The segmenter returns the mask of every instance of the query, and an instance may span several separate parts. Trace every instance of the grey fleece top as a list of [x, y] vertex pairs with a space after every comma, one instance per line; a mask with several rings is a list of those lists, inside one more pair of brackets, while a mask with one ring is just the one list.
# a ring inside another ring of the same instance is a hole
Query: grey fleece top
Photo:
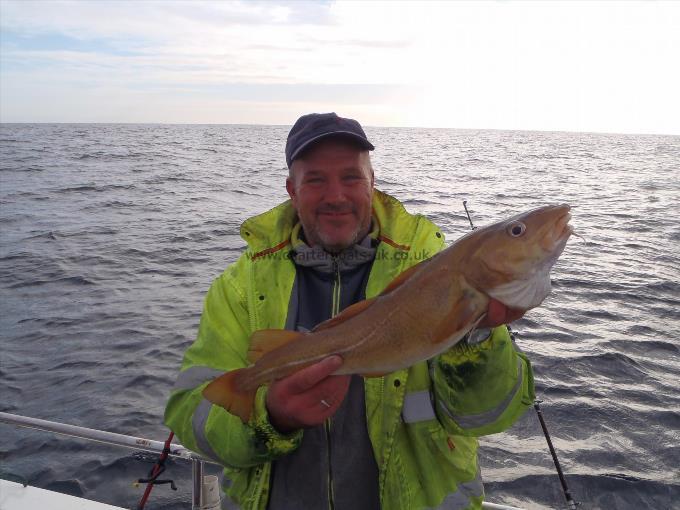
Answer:
[[[270, 484], [269, 510], [376, 510], [380, 508], [378, 489], [378, 471], [367, 429], [363, 377], [354, 375], [347, 396], [335, 415], [323, 425], [305, 430], [300, 447], [292, 453], [274, 462]], [[310, 247], [303, 243], [295, 243], [296, 276], [288, 312], [287, 329], [305, 331], [332, 317], [334, 309], [339, 311], [365, 298], [365, 289], [375, 253], [375, 240], [368, 236], [363, 240], [334, 257], [319, 247]]]

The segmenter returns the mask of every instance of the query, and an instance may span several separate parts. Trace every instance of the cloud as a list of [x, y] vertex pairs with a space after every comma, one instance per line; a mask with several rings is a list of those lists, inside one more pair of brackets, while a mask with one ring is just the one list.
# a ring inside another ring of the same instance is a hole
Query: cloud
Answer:
[[[168, 56], [177, 60], [177, 68], [181, 70], [189, 59], [195, 65], [214, 70], [224, 67], [238, 70], [239, 78], [251, 75], [257, 83], [259, 76], [267, 76], [274, 81], [307, 83], [311, 82], [334, 83], [346, 81], [346, 64], [351, 61], [356, 78], [349, 81], [368, 83], [402, 80], [404, 72], [385, 72], [386, 67], [395, 69], [400, 53], [409, 43], [402, 38], [394, 38], [390, 33], [385, 37], [378, 32], [354, 33], [348, 38], [348, 27], [339, 23], [333, 13], [333, 5], [308, 2], [256, 2], [252, 3], [232, 2], [201, 3], [197, 2], [55, 2], [6, 2], [3, 7], [2, 29], [13, 36], [3, 39], [3, 56], [10, 60], [18, 58], [17, 44], [23, 36], [20, 58], [44, 61], [47, 51], [53, 51], [54, 62], [60, 62], [64, 54], [58, 46], [35, 47], [40, 40], [78, 41], [84, 60], [89, 60], [85, 53], [116, 54]], [[381, 66], [371, 66], [368, 62], [381, 62]], [[262, 71], [273, 68], [273, 73]]]
[[[270, 122], [259, 104], [322, 105], [338, 103], [375, 116], [375, 124], [390, 119], [400, 125], [631, 131], [669, 129], [680, 133], [680, 107], [674, 97], [680, 85], [675, 53], [680, 45], [680, 4], [667, 3], [399, 2], [300, 2], [292, 0], [247, 2], [3, 1], [0, 22], [0, 96], [2, 121], [39, 117], [39, 112], [23, 113], [16, 105], [29, 109], [46, 97], [71, 106], [54, 115], [69, 121], [76, 113], [79, 99], [98, 97], [94, 91], [106, 90], [137, 105], [138, 93], [156, 94], [163, 106], [187, 114], [186, 123], [199, 119], [176, 103], [197, 94], [196, 105], [228, 100], [233, 105], [218, 118], [231, 123], [234, 102], [253, 105], [252, 122]], [[160, 113], [149, 108], [146, 118]], [[103, 112], [100, 121], [110, 119]]]

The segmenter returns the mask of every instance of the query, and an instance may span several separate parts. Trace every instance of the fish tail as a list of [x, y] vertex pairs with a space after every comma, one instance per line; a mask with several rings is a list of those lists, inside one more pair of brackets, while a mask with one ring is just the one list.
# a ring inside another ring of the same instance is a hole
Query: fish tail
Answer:
[[220, 406], [232, 414], [239, 417], [244, 423], [248, 422], [252, 413], [257, 388], [250, 390], [242, 390], [239, 386], [239, 380], [247, 369], [243, 368], [230, 371], [215, 379], [203, 390], [203, 396], [212, 403]]

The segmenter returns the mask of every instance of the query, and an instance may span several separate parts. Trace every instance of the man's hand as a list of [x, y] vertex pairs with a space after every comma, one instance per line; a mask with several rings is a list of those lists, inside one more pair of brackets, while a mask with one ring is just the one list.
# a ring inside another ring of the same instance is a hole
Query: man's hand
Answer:
[[342, 360], [340, 356], [334, 355], [273, 383], [269, 387], [266, 398], [266, 405], [272, 425], [281, 433], [289, 433], [295, 430], [319, 425], [335, 413], [341, 404], [348, 390], [351, 375], [335, 376], [330, 375], [342, 365]]
[[524, 311], [512, 309], [507, 307], [501, 302], [491, 298], [489, 304], [486, 317], [478, 324], [477, 329], [492, 328], [518, 320], [524, 315]]

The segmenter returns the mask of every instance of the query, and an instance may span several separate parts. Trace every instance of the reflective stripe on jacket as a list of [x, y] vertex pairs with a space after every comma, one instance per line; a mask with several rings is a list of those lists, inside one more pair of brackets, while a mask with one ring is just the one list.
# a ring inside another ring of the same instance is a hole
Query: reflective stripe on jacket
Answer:
[[[531, 365], [524, 355], [516, 351], [505, 327], [499, 327], [484, 341], [474, 346], [458, 345], [434, 359], [382, 377], [365, 379], [367, 423], [373, 451], [379, 468], [379, 490], [382, 508], [393, 510], [412, 510], [424, 508], [479, 509], [484, 495], [478, 463], [476, 437], [506, 430], [532, 404], [534, 393]], [[179, 376], [166, 407], [165, 421], [185, 446], [212, 458], [225, 466], [225, 491], [243, 509], [264, 510], [267, 504], [271, 461], [296, 449], [304, 432], [282, 435], [270, 425], [265, 405], [266, 386], [258, 390], [253, 414], [248, 424], [202, 398], [202, 391], [209, 381], [227, 371], [245, 366], [250, 334], [259, 329], [284, 328], [296, 269], [290, 259], [290, 233], [297, 220], [290, 201], [243, 223], [240, 233], [249, 245], [245, 253], [214, 281], [206, 297], [197, 340], [186, 351]], [[422, 215], [410, 215], [396, 199], [375, 190], [372, 212], [380, 224], [380, 242], [366, 288], [366, 298], [376, 296], [401, 272], [444, 248], [444, 239], [439, 229]]]

